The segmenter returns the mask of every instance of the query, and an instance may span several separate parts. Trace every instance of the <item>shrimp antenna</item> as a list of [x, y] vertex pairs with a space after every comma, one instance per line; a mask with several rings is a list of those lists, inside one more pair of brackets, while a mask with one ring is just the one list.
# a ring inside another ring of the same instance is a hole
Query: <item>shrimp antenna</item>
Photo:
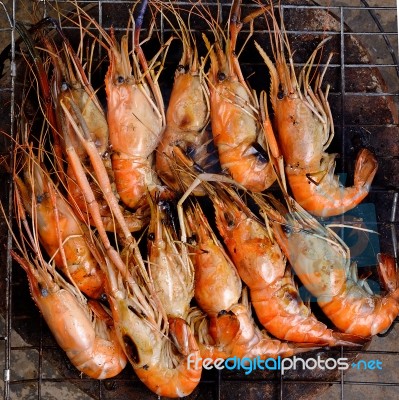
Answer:
[[139, 33], [141, 29], [144, 19], [144, 15], [148, 5], [148, 0], [142, 0], [140, 9], [139, 10], [137, 18], [136, 16], [135, 24], [135, 28], [137, 33]]

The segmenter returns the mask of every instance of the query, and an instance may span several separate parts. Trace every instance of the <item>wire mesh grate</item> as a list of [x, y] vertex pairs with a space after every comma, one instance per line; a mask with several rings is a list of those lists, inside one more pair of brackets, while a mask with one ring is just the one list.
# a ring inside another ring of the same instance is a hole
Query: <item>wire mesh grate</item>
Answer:
[[[327, 69], [325, 81], [331, 85], [329, 97], [336, 127], [336, 136], [328, 152], [339, 152], [338, 169], [342, 174], [353, 174], [354, 157], [360, 147], [370, 147], [376, 154], [380, 163], [380, 168], [367, 201], [374, 208], [378, 238], [372, 245], [397, 257], [398, 200], [399, 178], [398, 169], [399, 139], [397, 106], [399, 99], [398, 33], [395, 0], [369, 1], [292, 0], [283, 2], [282, 8], [288, 36], [294, 50], [294, 61], [297, 68], [304, 66], [311, 49], [325, 36], [332, 36], [331, 45], [325, 52], [333, 51], [334, 55]], [[31, 299], [23, 271], [12, 264], [8, 249], [12, 248], [12, 236], [8, 234], [7, 221], [12, 221], [12, 183], [9, 173], [1, 171], [1, 182], [5, 182], [0, 194], [5, 214], [0, 220], [2, 252], [1, 263], [0, 309], [2, 313], [0, 336], [4, 354], [2, 358], [4, 399], [24, 398], [28, 399], [120, 399], [124, 398], [157, 399], [156, 395], [150, 393], [135, 376], [133, 370], [128, 367], [116, 378], [103, 381], [96, 381], [80, 375], [56, 344]], [[256, 371], [247, 375], [242, 371], [205, 371], [199, 387], [189, 398], [196, 399], [219, 399], [235, 398], [264, 399], [359, 398], [364, 396], [394, 398], [399, 386], [398, 377], [394, 372], [399, 358], [398, 326], [396, 320], [390, 331], [374, 339], [367, 349], [359, 351], [338, 348], [312, 353], [324, 357], [346, 357], [351, 360], [382, 361], [382, 371], [374, 364], [374, 369], [356, 368], [327, 375], [319, 374], [315, 371], [290, 371], [283, 375], [278, 371]], [[14, 22], [17, 18], [30, 24], [29, 8], [24, 2], [11, 0], [2, 2], [0, 34], [1, 42], [11, 45], [1, 60], [0, 98], [3, 110], [0, 116], [2, 131], [15, 135], [16, 96], [20, 90], [16, 61], [18, 57], [17, 38]], [[112, 26], [116, 32], [124, 32], [132, 1], [78, 1], [81, 6], [90, 6], [95, 18], [108, 29]], [[253, 87], [267, 89], [269, 84], [266, 69], [259, 57], [254, 56], [254, 49], [249, 46], [242, 51], [240, 60], [244, 73]], [[70, 1], [35, 1], [36, 12], [43, 17], [50, 15], [54, 6], [67, 10], [71, 5]], [[159, 44], [173, 34], [164, 19], [159, 16], [153, 34]], [[167, 59], [164, 88], [168, 90], [179, 55], [178, 51]], [[204, 6], [213, 8], [225, 20], [232, 2], [222, 0], [220, 10], [216, 1], [201, 1]], [[253, 38], [267, 45], [268, 34], [264, 24], [256, 23]], [[10, 156], [10, 143], [0, 135], [1, 156]], [[359, 225], [362, 221], [357, 214], [334, 221]], [[364, 238], [360, 236], [354, 239], [353, 247], [362, 255]], [[258, 5], [243, 0], [243, 15]], [[188, 1], [175, 1], [176, 7], [190, 7], [192, 3]], [[65, 31], [72, 37], [76, 28], [63, 23]], [[151, 52], [154, 41], [150, 41], [144, 49]], [[193, 30], [201, 31], [201, 24], [196, 21]], [[242, 34], [244, 38], [250, 31], [244, 27]], [[323, 57], [319, 62], [321, 68], [326, 64]]]

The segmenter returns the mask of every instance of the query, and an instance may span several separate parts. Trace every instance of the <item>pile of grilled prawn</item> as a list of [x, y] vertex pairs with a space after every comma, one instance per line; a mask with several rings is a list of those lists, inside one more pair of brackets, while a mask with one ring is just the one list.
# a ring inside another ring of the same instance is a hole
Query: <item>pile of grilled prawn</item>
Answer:
[[[140, 380], [158, 396], [183, 397], [193, 392], [201, 380], [203, 359], [288, 357], [324, 347], [345, 346], [360, 347], [377, 334], [388, 329], [399, 312], [399, 279], [394, 258], [384, 253], [376, 256], [382, 291], [377, 295], [358, 274], [347, 246], [330, 227], [320, 224], [318, 217], [339, 215], [358, 205], [367, 195], [378, 166], [373, 153], [363, 148], [356, 161], [353, 187], [343, 187], [334, 173], [335, 156], [326, 152], [334, 136], [332, 116], [323, 82], [326, 67], [318, 73], [314, 61], [328, 39], [319, 43], [299, 73], [294, 68], [289, 42], [275, 5], [259, 1], [250, 14], [241, 19], [241, 0], [233, 0], [227, 25], [222, 25], [200, 1], [180, 10], [172, 0], [145, 0], [134, 3], [126, 32], [120, 35], [112, 28], [106, 29], [75, 3], [77, 19], [62, 15], [81, 32], [81, 42], [75, 47], [57, 21], [48, 18], [29, 29], [17, 23], [28, 70], [26, 92], [36, 97], [38, 111], [34, 115], [21, 104], [12, 162], [8, 167], [13, 177], [16, 228], [10, 228], [15, 242], [11, 255], [26, 273], [32, 297], [60, 347], [79, 371], [95, 379], [116, 377], [129, 362]], [[270, 75], [270, 92], [257, 93], [247, 82], [240, 67], [237, 40], [244, 23], [252, 29], [254, 20], [261, 19], [270, 33], [271, 54], [249, 37], [246, 41], [264, 62], [265, 81]], [[144, 50], [142, 28], [150, 9], [153, 18], [162, 13], [172, 32], [149, 60]], [[102, 103], [91, 81], [91, 64], [84, 54], [84, 41], [103, 48], [107, 70], [103, 82], [107, 104]], [[160, 80], [171, 43], [179, 43], [182, 53], [166, 107]], [[298, 290], [298, 279], [314, 298], [330, 323], [320, 322]], [[210, 28], [200, 36], [192, 32], [189, 20], [201, 17]], [[208, 168], [217, 158], [218, 171]], [[205, 53], [200, 55], [198, 41], [202, 41]], [[205, 197], [209, 208], [203, 207]]]

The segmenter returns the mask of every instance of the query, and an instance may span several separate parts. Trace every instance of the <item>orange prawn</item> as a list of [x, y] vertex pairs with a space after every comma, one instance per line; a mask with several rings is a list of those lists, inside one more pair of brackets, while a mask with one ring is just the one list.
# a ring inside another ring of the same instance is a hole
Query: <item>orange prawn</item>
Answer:
[[[356, 158], [354, 177], [354, 186], [345, 188], [339, 182], [338, 177], [334, 175], [336, 155], [325, 153], [334, 136], [334, 125], [327, 97], [329, 88], [324, 93], [321, 88], [325, 71], [332, 55], [332, 53], [323, 72], [319, 74], [312, 89], [309, 77], [316, 55], [328, 39], [323, 40], [314, 51], [301, 71], [298, 81], [296, 76], [287, 37], [284, 33], [284, 25], [280, 30], [272, 6], [269, 13], [273, 21], [274, 37], [271, 41], [275, 60], [275, 65], [261, 47], [255, 43], [258, 50], [269, 70], [271, 77], [270, 99], [274, 113], [274, 123], [279, 150], [282, 154], [285, 165], [285, 172], [294, 198], [301, 206], [314, 215], [326, 217], [341, 214], [351, 209], [360, 203], [367, 195], [378, 167], [377, 161], [373, 154], [367, 149], [362, 149]], [[290, 62], [287, 64], [285, 57], [285, 49], [288, 53]]]
[[[94, 178], [91, 184], [94, 196], [100, 208], [101, 217], [105, 230], [114, 231], [116, 227], [107, 199], [106, 189], [112, 184], [113, 176], [109, 151], [109, 132], [107, 120], [101, 105], [89, 81], [79, 58], [61, 29], [55, 21], [54, 24], [62, 38], [64, 46], [63, 54], [66, 61], [64, 63], [61, 54], [56, 56], [56, 52], [47, 38], [42, 38], [52, 55], [56, 73], [58, 85], [53, 85], [53, 95], [55, 100], [60, 129], [62, 136], [65, 155], [70, 158], [70, 153], [72, 148], [86, 169]], [[76, 177], [77, 172], [73, 162], [69, 162], [67, 169], [68, 198], [77, 208], [77, 215], [83, 218], [88, 216], [90, 223], [95, 224], [89, 213], [86, 199]], [[131, 232], [142, 229], [147, 221], [145, 210], [137, 210], [134, 214], [120, 207], [124, 217], [125, 222]], [[83, 143], [76, 131], [76, 126], [80, 127], [84, 141], [92, 144], [91, 150]]]
[[184, 244], [177, 240], [177, 234], [174, 225], [169, 203], [159, 197], [157, 192], [154, 199], [150, 198], [149, 202], [151, 210], [151, 218], [148, 230], [148, 270], [156, 292], [168, 317], [173, 317], [186, 318], [194, 292], [194, 269]]
[[165, 127], [165, 119], [163, 98], [156, 78], [150, 69], [139, 42], [139, 36], [143, 17], [148, 1], [144, 0], [142, 4], [139, 14], [135, 23], [133, 63], [129, 61], [128, 35], [122, 36], [120, 48], [113, 33], [109, 36], [103, 29], [99, 27], [100, 32], [109, 45], [109, 67], [105, 79], [105, 86], [107, 97], [107, 118], [112, 149], [112, 167], [114, 174], [117, 191], [123, 203], [132, 208], [137, 208], [145, 203], [146, 199], [147, 187], [157, 185], [158, 181], [152, 166], [153, 153], [159, 142]]
[[[110, 34], [80, 7], [79, 12], [89, 23], [94, 25], [103, 39], [98, 43], [107, 50], [109, 64], [105, 79], [105, 88], [107, 99], [107, 118], [111, 151], [111, 161], [115, 185], [120, 199], [127, 207], [137, 209], [147, 206], [146, 201], [147, 190], [158, 185], [158, 179], [152, 167], [153, 161], [153, 153], [159, 142], [165, 127], [164, 103], [158, 81], [159, 76], [163, 68], [162, 61], [158, 71], [154, 67], [160, 54], [168, 47], [173, 37], [168, 40], [149, 64], [140, 45], [139, 37], [148, 0], [144, 0], [141, 5], [136, 21], [130, 16], [134, 25], [133, 34], [133, 52], [129, 51], [129, 39], [127, 34], [123, 35], [119, 43], [112, 28]], [[92, 34], [93, 39], [100, 40]], [[132, 55], [132, 62], [128, 59]]]
[[207, 319], [198, 309], [192, 309], [188, 317], [192, 328], [198, 337], [198, 344], [203, 358], [224, 359], [234, 356], [241, 358], [247, 357], [252, 358], [258, 357], [265, 358], [281, 356], [285, 357], [311, 350], [309, 346], [296, 344], [288, 344], [269, 337], [265, 331], [260, 331], [253, 320], [247, 299], [246, 291], [242, 291], [242, 284], [236, 268], [224, 250], [209, 224], [198, 203], [193, 206], [188, 207], [185, 214], [188, 227], [188, 239], [190, 246], [194, 248], [193, 256], [195, 269], [195, 299], [203, 311], [207, 314]]
[[[209, 108], [209, 93], [206, 83], [203, 68], [200, 64], [195, 42], [182, 18], [170, 4], [171, 10], [179, 25], [179, 30], [175, 29], [175, 34], [180, 37], [183, 47], [183, 54], [175, 73], [174, 82], [166, 114], [166, 127], [156, 151], [156, 170], [160, 178], [172, 189], [179, 190], [181, 185], [177, 182], [173, 166], [175, 152], [180, 152], [182, 157], [189, 155], [197, 164], [201, 164], [201, 160], [204, 156], [202, 151], [208, 141], [208, 134], [206, 130], [209, 120], [210, 113]], [[168, 7], [163, 1], [161, 7]]]
[[167, 318], [162, 304], [156, 301], [157, 295], [144, 267], [137, 268], [137, 262], [130, 258], [128, 271], [137, 271], [133, 274], [135, 281], [135, 285], [126, 285], [120, 272], [116, 271], [111, 263], [107, 262], [107, 278], [106, 289], [112, 312], [119, 340], [126, 354], [138, 377], [147, 387], [160, 396], [173, 397], [181, 397], [189, 395], [199, 383], [202, 371], [202, 363], [191, 366], [186, 362], [190, 354], [196, 357], [200, 356], [198, 345], [188, 325], [182, 318], [176, 317]]
[[[230, 37], [226, 44], [226, 53], [221, 49], [219, 40], [212, 46], [204, 35], [204, 39], [210, 55], [211, 65], [208, 75], [210, 98], [212, 131], [215, 144], [218, 150], [221, 166], [230, 173], [234, 180], [249, 190], [260, 192], [271, 186], [276, 179], [273, 164], [269, 159], [265, 137], [264, 127], [260, 120], [260, 111], [257, 98], [245, 82], [240, 69], [235, 51], [237, 37], [243, 23], [239, 21], [241, 1], [235, 0], [232, 5], [229, 24]], [[269, 144], [272, 155], [276, 153], [275, 144], [271, 142]], [[217, 31], [214, 36], [218, 37]]]
[[40, 241], [48, 254], [59, 268], [76, 284], [78, 288], [90, 297], [97, 298], [102, 294], [105, 277], [94, 254], [95, 250], [90, 242], [90, 233], [88, 227], [77, 219], [71, 207], [51, 180], [48, 174], [32, 154], [26, 154], [25, 181], [14, 173], [14, 181], [16, 186], [17, 202], [19, 204], [19, 196], [27, 213], [31, 216], [37, 226], [37, 230]]
[[386, 290], [386, 295], [380, 295], [373, 293], [366, 280], [360, 280], [357, 275], [357, 264], [351, 264], [349, 248], [337, 236], [331, 229], [325, 227], [292, 200], [290, 200], [291, 213], [287, 215], [287, 221], [283, 223], [281, 221], [273, 222], [273, 230], [279, 243], [299, 278], [311, 294], [316, 297], [318, 303], [324, 313], [338, 329], [344, 332], [364, 337], [369, 337], [388, 329], [399, 313], [399, 276], [393, 258], [385, 254], [378, 255], [378, 268], [383, 285]]
[[236, 268], [233, 264], [210, 227], [198, 203], [188, 208], [184, 214], [188, 232], [184, 231], [182, 237], [188, 236], [188, 241], [193, 248], [193, 256], [195, 271], [195, 297], [199, 305], [207, 314], [207, 319], [199, 309], [192, 309], [189, 315], [190, 324], [198, 337], [198, 342], [202, 357], [219, 358], [227, 358], [232, 356], [243, 357], [260, 357], [264, 358], [282, 356], [288, 356], [309, 350], [314, 344], [289, 344], [276, 340], [271, 339], [266, 333], [259, 330], [252, 318], [251, 311], [248, 304], [246, 290], [242, 291], [241, 281]]
[[198, 305], [209, 317], [213, 317], [223, 310], [229, 310], [233, 305], [237, 303], [241, 295], [242, 287], [241, 280], [234, 265], [224, 250], [221, 244], [210, 226], [208, 221], [199, 204], [195, 203], [194, 205], [187, 207], [184, 214], [188, 232], [188, 246], [194, 266], [195, 274], [194, 296]]
[[[100, 304], [92, 300], [87, 300], [76, 286], [69, 283], [48, 263], [43, 258], [38, 240], [41, 218], [40, 211], [35, 219], [29, 224], [26, 218], [23, 206], [17, 196], [16, 213], [19, 230], [22, 242], [13, 233], [13, 237], [20, 254], [15, 251], [11, 250], [11, 255], [26, 272], [31, 295], [57, 342], [66, 353], [72, 364], [79, 370], [92, 378], [101, 379], [111, 378], [121, 372], [127, 363], [127, 359], [117, 338], [113, 322], [108, 313]], [[21, 229], [24, 225], [25, 232]]]
[[[37, 260], [33, 262], [21, 257], [12, 251], [12, 255], [25, 271], [29, 280], [30, 293], [59, 345], [65, 352], [71, 362], [78, 370], [95, 379], [105, 379], [114, 377], [122, 371], [127, 363], [127, 359], [117, 339], [111, 318], [98, 303], [87, 303], [84, 297], [73, 287], [63, 280], [56, 272], [49, 273], [50, 266], [41, 267]], [[54, 280], [58, 280], [59, 284]]]

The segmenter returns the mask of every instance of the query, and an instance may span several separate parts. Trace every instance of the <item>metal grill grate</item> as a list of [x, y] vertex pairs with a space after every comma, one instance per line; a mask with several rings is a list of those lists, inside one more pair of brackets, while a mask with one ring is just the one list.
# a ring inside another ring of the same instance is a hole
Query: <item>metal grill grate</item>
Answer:
[[[310, 53], [308, 48], [316, 43], [325, 35], [332, 35], [331, 48], [334, 54], [325, 79], [331, 86], [330, 98], [337, 134], [329, 151], [341, 153], [338, 170], [351, 176], [356, 151], [366, 145], [376, 153], [380, 163], [380, 168], [367, 203], [375, 206], [379, 238], [372, 244], [397, 257], [399, 166], [399, 135], [397, 110], [399, 87], [398, 43], [395, 0], [370, 1], [293, 0], [282, 5], [289, 37], [295, 50], [294, 58], [297, 66], [303, 65]], [[10, 176], [2, 171], [0, 196], [7, 218], [0, 218], [1, 246], [1, 265], [0, 308], [3, 317], [0, 338], [2, 349], [4, 399], [53, 399], [57, 398], [80, 399], [157, 399], [138, 380], [129, 366], [118, 378], [99, 382], [80, 376], [57, 346], [29, 296], [25, 277], [20, 268], [12, 265], [8, 250], [12, 247], [12, 238], [7, 232], [6, 220], [12, 221], [12, 190]], [[394, 399], [399, 387], [399, 379], [394, 372], [399, 360], [398, 327], [396, 320], [390, 332], [374, 339], [368, 349], [363, 351], [348, 351], [342, 348], [320, 352], [324, 357], [345, 356], [365, 360], [380, 359], [383, 370], [351, 370], [345, 373], [325, 375], [307, 371], [292, 371], [284, 375], [278, 372], [255, 372], [247, 376], [241, 371], [205, 371], [199, 388], [189, 397], [193, 399], [230, 399], [237, 398], [260, 399], [297, 399], [324, 398], [322, 394], [330, 385], [325, 398], [354, 399], [364, 397]], [[0, 95], [3, 110], [0, 114], [1, 129], [14, 135], [15, 96], [19, 86], [16, 66], [17, 50], [15, 43], [17, 36], [14, 26], [15, 16], [29, 22], [27, 15], [19, 16], [26, 2], [11, 0], [2, 3], [0, 34], [3, 43], [10, 43], [11, 62], [2, 60], [4, 67]], [[79, 1], [82, 6], [91, 5], [98, 21], [106, 27], [113, 25], [117, 31], [125, 29], [126, 13], [133, 3], [126, 1], [95, 1]], [[240, 58], [245, 76], [249, 76], [253, 87], [259, 83], [261, 74], [267, 75], [265, 67], [258, 58], [253, 59], [253, 48], [243, 52]], [[38, 11], [45, 17], [52, 6], [67, 7], [68, 1], [36, 1]], [[161, 40], [168, 37], [172, 33], [161, 17], [157, 25]], [[268, 39], [264, 25], [256, 25], [255, 38], [267, 44]], [[9, 156], [9, 143], [0, 135], [0, 147], [2, 156]], [[169, 78], [165, 78], [165, 88], [170, 81], [176, 61], [171, 55], [168, 62]], [[228, 15], [230, 2], [222, 0], [221, 17]], [[356, 214], [349, 221], [346, 216], [345, 223], [360, 223]], [[202, 1], [203, 5], [215, 8], [216, 1]], [[189, 6], [190, 2], [176, 1], [176, 6]], [[245, 7], [256, 7], [249, 1], [243, 1], [246, 15]], [[74, 28], [66, 28], [71, 36]]]

